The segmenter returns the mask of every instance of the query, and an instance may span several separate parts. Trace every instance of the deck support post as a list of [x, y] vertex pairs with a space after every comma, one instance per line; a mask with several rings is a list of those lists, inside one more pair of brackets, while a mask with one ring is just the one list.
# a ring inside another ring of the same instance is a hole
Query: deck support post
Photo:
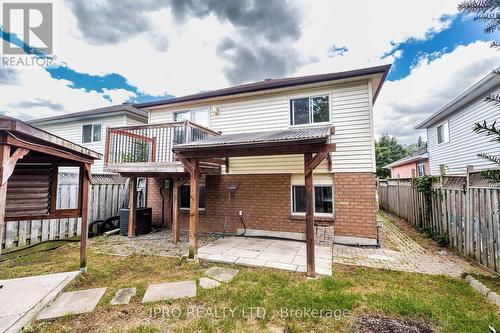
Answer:
[[189, 257], [194, 258], [198, 251], [198, 233], [199, 211], [199, 182], [200, 174], [199, 165], [197, 160], [192, 160], [193, 170], [191, 174], [190, 181], [190, 203], [189, 226]]
[[178, 177], [173, 177], [172, 196], [172, 241], [175, 245], [179, 240], [179, 189], [182, 184], [182, 183]]
[[132, 239], [135, 235], [136, 216], [137, 200], [137, 177], [130, 177], [129, 182], [129, 204], [128, 227], [128, 237]]
[[307, 277], [315, 277], [315, 260], [314, 237], [314, 208], [313, 201], [314, 197], [313, 178], [313, 174], [312, 170], [308, 170], [307, 166], [312, 158], [312, 154], [307, 152], [304, 156], [305, 170], [304, 174], [305, 178], [306, 207], [306, 245], [307, 267]]
[[91, 164], [85, 163], [80, 169], [81, 177], [80, 175], [81, 185], [81, 226], [80, 249], [80, 273], [87, 273], [87, 252], [88, 230], [88, 222], [89, 216], [88, 212], [89, 208], [89, 197], [91, 170]]
[[190, 203], [189, 226], [189, 258], [193, 258], [197, 254], [198, 248], [198, 232], [199, 210], [198, 212], [199, 204], [199, 182], [200, 174], [199, 161], [196, 159], [187, 159], [181, 158], [180, 160], [183, 165], [190, 175]]
[[304, 173], [305, 181], [306, 203], [306, 247], [307, 269], [307, 277], [316, 277], [315, 266], [315, 255], [314, 232], [314, 197], [313, 174], [314, 169], [328, 156], [328, 152], [315, 153], [314, 158], [312, 153], [304, 153]]
[[[5, 216], [6, 197], [7, 189], [7, 182], [3, 182], [5, 183], [0, 184], [0, 255], [1, 253], [1, 242], [3, 238], [3, 233], [5, 222], [4, 220]], [[4, 165], [10, 157], [10, 145], [0, 145], [0, 165]]]

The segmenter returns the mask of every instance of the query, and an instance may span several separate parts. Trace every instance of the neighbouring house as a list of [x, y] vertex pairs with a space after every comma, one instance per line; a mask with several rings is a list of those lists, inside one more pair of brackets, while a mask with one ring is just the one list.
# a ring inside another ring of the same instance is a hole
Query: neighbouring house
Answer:
[[[178, 239], [179, 229], [189, 229], [190, 255], [197, 254], [197, 234], [201, 231], [301, 239], [307, 241], [308, 275], [314, 275], [314, 239], [320, 242], [332, 238], [339, 243], [377, 245], [375, 162], [373, 116], [373, 106], [391, 66], [386, 65], [343, 72], [290, 78], [270, 79], [254, 83], [164, 100], [133, 105], [139, 109], [148, 112], [149, 125], [108, 128], [104, 170], [118, 173], [131, 178], [148, 177], [147, 206], [152, 207], [154, 223], [162, 218], [172, 224], [174, 242]], [[135, 197], [130, 195], [129, 236], [133, 238], [135, 227]], [[136, 190], [131, 186], [130, 194]]]
[[[66, 114], [44, 118], [35, 119], [28, 122], [30, 124], [65, 139], [102, 154], [104, 154], [105, 146], [105, 134], [108, 127], [126, 126], [133, 125], [146, 124], [148, 120], [146, 112], [135, 108], [130, 104], [124, 104], [113, 106]], [[103, 160], [98, 160], [92, 167], [92, 173], [97, 174], [103, 173]]]
[[391, 163], [383, 167], [391, 170], [391, 178], [406, 178], [421, 177], [430, 174], [427, 147], [418, 150], [412, 154]]
[[493, 73], [489, 74], [421, 123], [415, 129], [427, 129], [427, 148], [429, 156], [429, 166], [431, 175], [439, 175], [441, 165], [447, 174], [465, 174], [467, 165], [473, 165], [477, 170], [493, 167], [492, 163], [476, 155], [482, 152], [494, 155], [500, 155], [500, 145], [486, 136], [473, 133], [474, 123], [486, 121], [491, 124], [495, 121], [500, 122], [500, 105], [496, 103], [487, 103], [484, 98], [490, 94], [500, 94], [500, 75]]

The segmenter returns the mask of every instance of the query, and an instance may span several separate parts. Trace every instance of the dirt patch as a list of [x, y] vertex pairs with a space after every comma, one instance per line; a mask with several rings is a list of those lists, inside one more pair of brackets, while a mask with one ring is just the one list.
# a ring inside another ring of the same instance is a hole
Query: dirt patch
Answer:
[[428, 333], [435, 333], [435, 331], [426, 323], [422, 321], [418, 321], [402, 318], [397, 318], [374, 315], [365, 316], [359, 317], [357, 321], [357, 333]]

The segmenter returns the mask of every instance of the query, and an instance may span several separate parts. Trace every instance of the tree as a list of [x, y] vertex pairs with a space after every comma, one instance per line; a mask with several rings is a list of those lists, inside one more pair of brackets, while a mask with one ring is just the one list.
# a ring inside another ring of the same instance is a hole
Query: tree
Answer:
[[397, 142], [397, 139], [387, 134], [383, 134], [380, 138], [375, 144], [376, 160], [376, 173], [377, 177], [382, 179], [390, 177], [390, 170], [383, 167], [410, 154], [411, 150], [407, 147]]
[[[500, 30], [500, 0], [469, 0], [461, 2], [458, 6], [458, 10], [466, 13], [475, 15], [473, 19], [476, 21], [480, 21], [486, 24], [484, 31], [486, 33], [492, 34]], [[498, 48], [500, 47], [500, 41], [495, 41], [490, 46]]]
[[[481, 123], [479, 122], [475, 124], [474, 128], [474, 132], [479, 134], [483, 134], [487, 136], [492, 137], [492, 141], [494, 141], [500, 144], [500, 129], [496, 125], [496, 120], [492, 124], [488, 124], [485, 120]], [[482, 172], [483, 176], [493, 181], [500, 182], [500, 170], [487, 170]], [[479, 153], [478, 156], [487, 160], [499, 166], [500, 168], [500, 156], [484, 153]], [[496, 101], [492, 103], [497, 103]]]

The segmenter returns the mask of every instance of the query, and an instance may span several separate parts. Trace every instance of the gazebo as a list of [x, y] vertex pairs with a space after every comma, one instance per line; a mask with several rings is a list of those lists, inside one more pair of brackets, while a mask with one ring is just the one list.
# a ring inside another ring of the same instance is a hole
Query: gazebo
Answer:
[[[94, 160], [102, 158], [100, 154], [27, 124], [17, 119], [5, 116], [0, 116], [0, 241], [6, 224], [11, 221], [30, 220], [35, 219], [39, 220], [81, 217], [80, 264], [80, 270], [83, 274], [87, 268], [88, 210], [89, 187], [91, 180], [90, 168]], [[59, 168], [70, 168], [78, 168], [79, 182], [79, 193], [76, 206], [71, 208], [61, 208], [57, 206]]]

